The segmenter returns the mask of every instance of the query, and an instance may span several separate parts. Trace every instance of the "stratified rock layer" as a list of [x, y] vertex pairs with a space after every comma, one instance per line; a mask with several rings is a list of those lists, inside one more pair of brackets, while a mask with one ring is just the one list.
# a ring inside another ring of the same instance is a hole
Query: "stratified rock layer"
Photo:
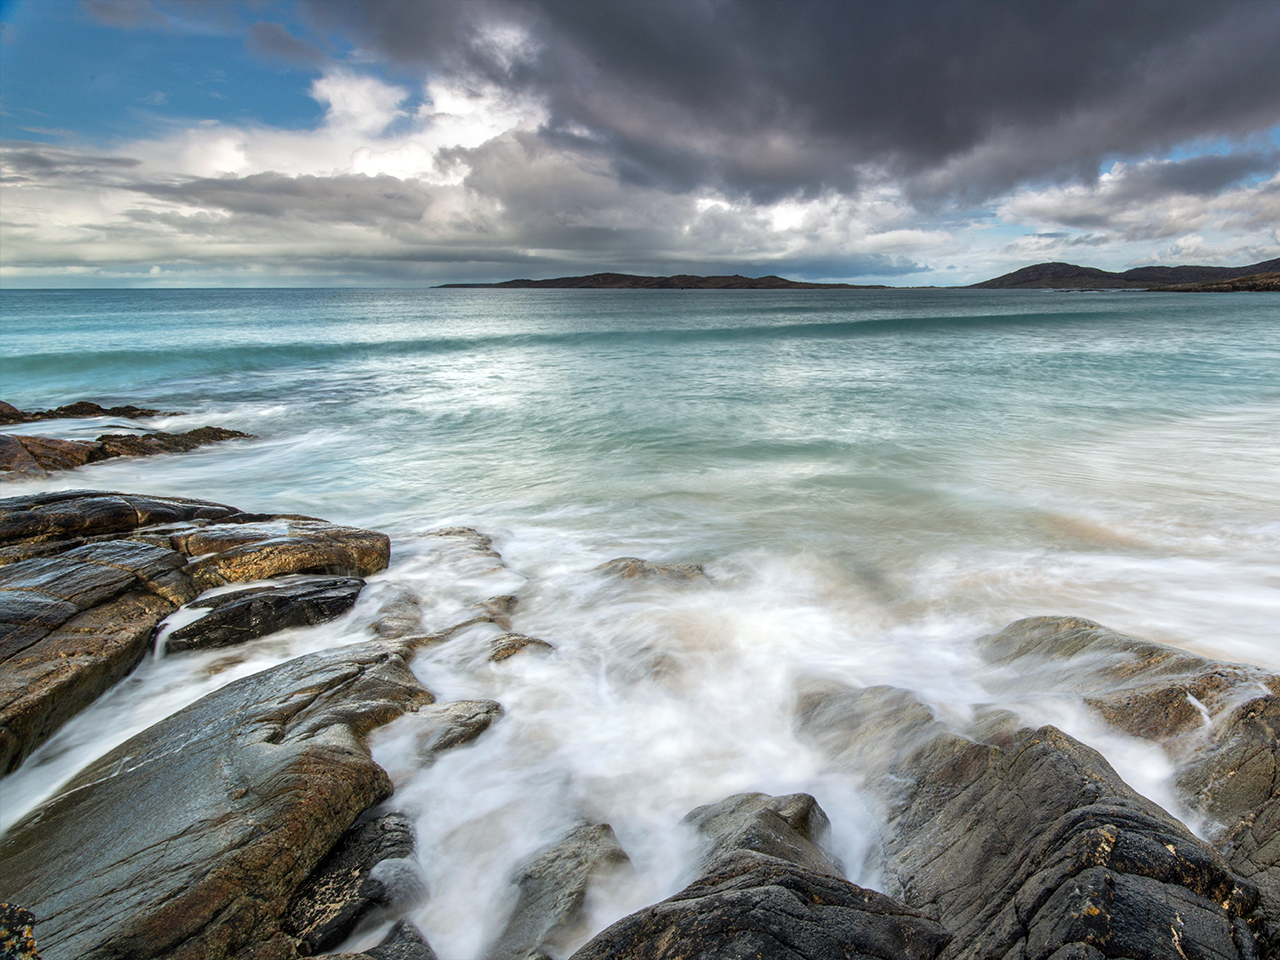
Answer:
[[[0, 500], [0, 775], [12, 771], [47, 737], [135, 667], [148, 650], [159, 621], [209, 587], [291, 573], [323, 573], [364, 576], [386, 567], [391, 546], [386, 535], [305, 518], [265, 518], [213, 502], [89, 491], [71, 491]], [[279, 625], [309, 620], [309, 607], [276, 609]], [[261, 617], [249, 632], [271, 626]], [[355, 599], [349, 593], [335, 604]]]
[[280, 928], [281, 916], [300, 885], [362, 811], [391, 794], [390, 780], [370, 757], [363, 739], [369, 730], [433, 699], [405, 665], [410, 646], [379, 641], [299, 658], [224, 687], [138, 735], [81, 771], [54, 799], [15, 826], [0, 842], [0, 888], [36, 913], [45, 960], [104, 960], [121, 957], [202, 960], [229, 957], [263, 960], [296, 956], [294, 943]]

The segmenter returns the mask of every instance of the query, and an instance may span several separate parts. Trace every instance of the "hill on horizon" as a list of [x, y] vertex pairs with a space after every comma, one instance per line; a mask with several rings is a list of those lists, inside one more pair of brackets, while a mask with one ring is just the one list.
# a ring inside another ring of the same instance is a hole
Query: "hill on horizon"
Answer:
[[855, 285], [843, 283], [818, 283], [792, 280], [772, 275], [756, 278], [744, 277], [740, 275], [718, 276], [675, 275], [658, 277], [611, 273], [600, 273], [592, 275], [554, 278], [541, 280], [518, 279], [495, 283], [460, 283], [442, 284], [440, 288], [488, 288], [511, 289], [544, 288], [571, 289], [886, 289], [886, 285]]
[[986, 281], [969, 285], [970, 289], [1146, 289], [1156, 286], [1211, 283], [1280, 271], [1280, 258], [1240, 267], [1184, 266], [1154, 266], [1140, 267], [1119, 273], [1062, 262], [1039, 263]]

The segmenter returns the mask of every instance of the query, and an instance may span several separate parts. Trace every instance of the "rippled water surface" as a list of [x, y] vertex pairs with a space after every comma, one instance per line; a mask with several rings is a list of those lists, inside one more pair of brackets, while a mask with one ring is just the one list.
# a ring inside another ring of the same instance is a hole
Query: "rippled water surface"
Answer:
[[[1160, 752], [1103, 730], [1071, 700], [985, 668], [971, 640], [1022, 616], [1061, 612], [1221, 658], [1280, 667], [1280, 301], [1263, 295], [1066, 294], [1000, 291], [5, 291], [2, 397], [25, 410], [85, 399], [187, 411], [146, 425], [172, 431], [212, 423], [258, 436], [180, 456], [103, 463], [45, 481], [7, 485], [5, 494], [80, 487], [203, 497], [257, 511], [300, 512], [382, 529], [394, 537], [392, 568], [374, 578], [353, 615], [322, 627], [284, 632], [236, 649], [153, 660], [61, 732], [1, 786], [6, 825], [92, 757], [220, 684], [306, 651], [367, 638], [376, 606], [400, 589], [421, 597], [430, 627], [457, 621], [474, 600], [517, 593], [514, 629], [552, 642], [555, 652], [487, 663], [480, 629], [421, 655], [414, 669], [441, 700], [484, 697], [503, 702], [507, 715], [477, 742], [424, 769], [411, 750], [413, 717], [377, 734], [374, 753], [398, 782], [395, 803], [415, 814], [431, 898], [415, 915], [442, 958], [478, 957], [513, 900], [507, 876], [522, 858], [582, 817], [611, 822], [637, 870], [591, 902], [594, 928], [673, 891], [688, 878], [687, 840], [675, 826], [691, 807], [743, 790], [813, 792], [834, 820], [834, 842], [855, 880], [873, 883], [880, 813], [855, 774], [831, 770], [794, 731], [795, 692], [813, 678], [907, 686], [945, 715], [962, 719], [983, 703], [1010, 706], [1032, 722], [1055, 722], [1099, 747], [1135, 787], [1172, 806]], [[695, 589], [607, 581], [591, 568], [618, 555], [703, 563], [714, 585]], [[502, 565], [428, 532], [461, 523], [492, 534]], [[94, 419], [57, 424], [62, 436], [94, 437], [112, 425]]]

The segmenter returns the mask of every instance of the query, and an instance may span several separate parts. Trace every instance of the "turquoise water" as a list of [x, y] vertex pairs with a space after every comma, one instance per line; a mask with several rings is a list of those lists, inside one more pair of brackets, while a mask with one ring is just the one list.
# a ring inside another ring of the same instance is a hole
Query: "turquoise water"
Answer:
[[[416, 766], [397, 726], [374, 749], [399, 782], [398, 801], [419, 812], [424, 867], [434, 895], [418, 916], [442, 957], [474, 957], [495, 930], [478, 913], [500, 918], [510, 898], [505, 871], [578, 814], [610, 821], [639, 867], [634, 881], [592, 907], [597, 926], [678, 886], [685, 864], [671, 826], [691, 807], [742, 789], [813, 791], [829, 812], [851, 876], [873, 882], [877, 813], [852, 774], [827, 770], [791, 730], [795, 691], [807, 677], [907, 686], [948, 717], [995, 702], [1089, 738], [1136, 786], [1172, 806], [1158, 752], [1105, 731], [1070, 698], [991, 675], [972, 651], [972, 638], [1024, 615], [1067, 613], [1219, 657], [1280, 667], [1280, 300], [1262, 295], [1069, 294], [1001, 291], [5, 291], [1, 398], [27, 410], [83, 399], [187, 411], [141, 425], [174, 431], [214, 423], [258, 436], [180, 456], [105, 463], [39, 482], [7, 484], [6, 494], [85, 486], [203, 497], [258, 511], [301, 512], [384, 529], [395, 539], [392, 569], [375, 580], [352, 619], [251, 644], [229, 665], [213, 654], [154, 661], [53, 741], [6, 786], [16, 817], [89, 757], [224, 681], [306, 650], [365, 637], [378, 597], [409, 589], [441, 625], [475, 598], [518, 592], [515, 629], [553, 641], [557, 653], [496, 669], [450, 643], [415, 668], [440, 697], [493, 696], [509, 711], [494, 733], [426, 771]], [[701, 592], [603, 584], [590, 568], [624, 555], [704, 563], [718, 586]], [[460, 523], [491, 533], [507, 564], [494, 570], [424, 534]], [[60, 436], [96, 436], [112, 426], [98, 420], [58, 423]]]

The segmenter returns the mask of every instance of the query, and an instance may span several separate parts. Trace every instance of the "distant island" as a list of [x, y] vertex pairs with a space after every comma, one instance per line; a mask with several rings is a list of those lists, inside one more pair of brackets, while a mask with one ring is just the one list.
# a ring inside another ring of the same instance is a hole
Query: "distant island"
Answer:
[[1155, 266], [1141, 267], [1118, 273], [1061, 262], [1040, 263], [982, 282], [970, 285], [970, 289], [1124, 289], [1190, 292], [1229, 292], [1243, 290], [1280, 290], [1280, 258], [1249, 265], [1238, 267], [1186, 266]]
[[558, 289], [750, 289], [757, 290], [840, 289], [888, 289], [887, 285], [854, 285], [842, 283], [817, 283], [791, 280], [772, 275], [755, 278], [739, 276], [706, 276], [680, 275], [660, 277], [642, 276], [614, 273], [600, 273], [587, 276], [564, 277], [542, 280], [518, 279], [495, 283], [455, 283], [439, 285], [441, 288]]
[[[1135, 290], [1169, 292], [1203, 292], [1280, 291], [1280, 258], [1240, 267], [1220, 267], [1188, 265], [1139, 267], [1120, 273], [1061, 262], [1042, 262], [989, 280], [969, 285], [968, 289]], [[599, 273], [585, 276], [561, 277], [541, 280], [516, 279], [493, 283], [453, 283], [438, 285], [443, 289], [476, 288], [499, 289], [616, 289], [753, 290], [878, 290], [895, 288], [883, 284], [863, 285], [798, 281], [772, 275], [760, 277], [675, 275], [671, 276], [645, 276], [615, 273]]]

